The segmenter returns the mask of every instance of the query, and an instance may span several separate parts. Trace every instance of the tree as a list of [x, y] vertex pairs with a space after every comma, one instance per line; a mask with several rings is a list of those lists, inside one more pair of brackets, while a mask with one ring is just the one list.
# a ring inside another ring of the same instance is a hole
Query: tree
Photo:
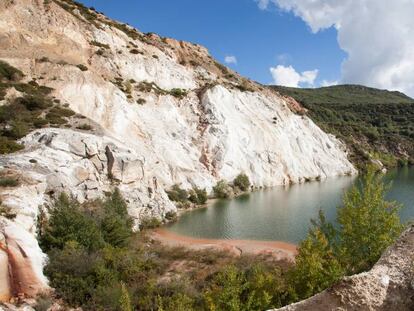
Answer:
[[66, 194], [62, 193], [50, 213], [50, 218], [48, 223], [44, 229], [38, 231], [44, 233], [38, 237], [43, 250], [47, 252], [54, 248], [63, 249], [67, 242], [73, 241], [89, 250], [97, 250], [104, 246], [104, 241], [101, 232], [93, 219], [81, 211], [79, 204], [75, 200], [71, 200]]
[[220, 180], [213, 188], [214, 193], [217, 198], [224, 199], [228, 198], [231, 196], [232, 192], [229, 186], [225, 180]]
[[128, 290], [124, 282], [121, 282], [121, 295], [119, 301], [119, 303], [120, 311], [133, 311], [133, 309], [130, 298]]
[[313, 228], [309, 233], [307, 238], [299, 244], [299, 252], [296, 258], [296, 264], [293, 269], [289, 273], [289, 281], [291, 288], [291, 295], [294, 301], [305, 299], [325, 289], [341, 277], [343, 276], [344, 272], [330, 245], [328, 240], [322, 231], [318, 228]]
[[390, 186], [382, 183], [381, 176], [376, 174], [372, 168], [370, 168], [359, 186], [355, 186], [344, 195], [344, 207], [338, 209], [338, 217], [339, 229], [338, 233], [340, 241], [340, 254], [338, 254], [348, 274], [354, 274], [369, 269], [379, 258], [384, 250], [396, 240], [401, 233], [403, 228], [400, 222], [398, 212], [401, 206], [394, 202], [386, 201], [385, 195]]
[[104, 202], [104, 213], [100, 224], [103, 237], [105, 241], [115, 247], [123, 247], [127, 246], [132, 235], [132, 220], [128, 214], [127, 205], [122, 196], [118, 188], [116, 188], [109, 198]]
[[250, 181], [247, 175], [242, 173], [243, 174], [240, 174], [235, 178], [233, 182], [234, 186], [238, 187], [239, 189], [243, 191], [247, 191], [249, 188], [251, 184], [250, 185]]
[[244, 310], [240, 297], [245, 287], [245, 282], [243, 274], [234, 266], [230, 265], [216, 275], [211, 285], [204, 293], [204, 299], [207, 310], [214, 311], [219, 311], [223, 310], [230, 311], [237, 311]]

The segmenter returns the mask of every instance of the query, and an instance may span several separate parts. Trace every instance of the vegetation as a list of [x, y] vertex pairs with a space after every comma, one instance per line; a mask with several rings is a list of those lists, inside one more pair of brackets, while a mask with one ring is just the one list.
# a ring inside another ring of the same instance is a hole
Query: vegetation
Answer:
[[189, 206], [189, 202], [193, 203], [197, 205], [202, 205], [206, 203], [208, 198], [207, 191], [203, 189], [196, 187], [188, 191], [184, 189], [181, 189], [179, 185], [175, 184], [167, 193], [170, 200], [179, 203], [179, 208], [185, 208]]
[[47, 126], [59, 126], [67, 124], [69, 118], [76, 115], [71, 109], [61, 106], [59, 101], [55, 99], [53, 100], [49, 95], [52, 89], [44, 86], [40, 86], [35, 80], [25, 83], [19, 82], [23, 75], [19, 70], [3, 62], [0, 62], [0, 91], [6, 92], [11, 87], [24, 94], [22, 96], [12, 99], [7, 99], [4, 104], [0, 106], [0, 154], [14, 153], [24, 148], [16, 141], [23, 137], [36, 128], [41, 128]]
[[94, 40], [90, 42], [90, 44], [100, 48], [106, 49], [110, 49], [110, 46], [107, 44], [105, 44]]
[[[329, 287], [343, 276], [367, 270], [377, 261], [380, 255], [396, 238], [402, 230], [396, 213], [399, 207], [394, 203], [385, 201], [384, 195], [387, 188], [371, 169], [360, 185], [355, 187], [344, 196], [344, 206], [338, 209], [337, 227], [327, 223], [323, 214], [315, 221], [307, 237], [300, 245], [295, 265], [275, 261], [273, 257], [244, 255], [235, 257], [228, 253], [211, 250], [198, 251], [167, 247], [146, 238], [145, 233], [133, 233], [131, 229], [132, 223], [127, 213], [126, 205], [117, 189], [104, 201], [97, 201], [80, 205], [63, 194], [51, 211], [49, 221], [40, 221], [39, 236], [41, 247], [48, 253], [49, 259], [45, 272], [58, 295], [72, 306], [80, 306], [85, 310], [259, 310], [276, 308], [308, 297]], [[174, 199], [185, 200], [185, 192], [174, 186]], [[153, 227], [154, 219], [148, 218], [149, 227]]]
[[193, 203], [198, 205], [202, 205], [206, 203], [208, 198], [207, 192], [205, 189], [201, 189], [197, 187], [194, 187], [193, 189], [189, 191], [189, 195], [188, 200]]
[[[80, 306], [85, 310], [219, 310], [222, 306], [227, 305], [226, 297], [232, 298], [232, 305], [245, 306], [243, 310], [260, 310], [264, 307], [282, 306], [283, 281], [281, 268], [275, 267], [275, 260], [267, 256], [255, 257], [247, 256], [235, 257], [230, 254], [211, 250], [201, 251], [188, 251], [182, 248], [168, 248], [147, 239], [144, 233], [134, 234], [131, 229], [132, 224], [126, 210], [126, 205], [117, 190], [104, 201], [91, 202], [81, 205], [62, 194], [51, 211], [49, 220], [39, 221], [39, 238], [41, 246], [48, 254], [49, 260], [45, 268], [45, 272], [59, 297], [72, 306]], [[183, 262], [192, 263], [184, 268], [181, 268]], [[119, 220], [113, 222], [114, 217]]]
[[232, 193], [233, 193], [231, 188], [225, 180], [221, 180], [213, 187], [213, 191], [216, 198], [217, 198], [225, 199], [231, 197]]
[[399, 205], [384, 199], [387, 188], [381, 180], [381, 176], [375, 174], [371, 166], [361, 184], [355, 186], [343, 196], [344, 205], [338, 209], [337, 228], [326, 222], [324, 215], [321, 211], [318, 221], [313, 221], [314, 225], [307, 237], [300, 245], [295, 267], [290, 271], [289, 283], [292, 288], [290, 295], [292, 300], [298, 300], [306, 298], [315, 294], [335, 283], [342, 275], [350, 275], [370, 269], [379, 258], [383, 251], [397, 239], [403, 229], [398, 216]]
[[143, 52], [139, 50], [134, 48], [135, 49], [131, 49], [130, 52], [132, 54], [139, 54], [143, 55], [144, 53]]
[[414, 100], [399, 92], [393, 92], [354, 85], [342, 85], [315, 89], [301, 89], [282, 87], [277, 86], [272, 88], [283, 94], [294, 98], [309, 110], [308, 114], [324, 131], [334, 134], [346, 143], [351, 152], [351, 160], [360, 168], [365, 168], [372, 158], [380, 160], [388, 167], [409, 164], [414, 164], [414, 117]]
[[251, 184], [249, 179], [247, 175], [242, 173], [243, 174], [239, 174], [235, 179], [234, 178], [233, 185], [243, 191], [245, 191], [249, 190]]
[[18, 81], [24, 76], [22, 72], [14, 67], [11, 66], [5, 62], [1, 61], [0, 62], [0, 82], [9, 81]]
[[88, 67], [82, 64], [78, 64], [76, 67], [80, 69], [82, 71], [88, 71]]
[[0, 200], [0, 216], [12, 220], [15, 218], [16, 218], [17, 214], [13, 212], [11, 208], [7, 206], [1, 206], [2, 202]]
[[169, 90], [169, 94], [177, 98], [181, 99], [185, 97], [186, 95], [187, 97], [187, 92], [185, 90], [177, 88], [176, 88]]
[[0, 187], [17, 187], [19, 184], [18, 180], [14, 178], [8, 177], [0, 177]]

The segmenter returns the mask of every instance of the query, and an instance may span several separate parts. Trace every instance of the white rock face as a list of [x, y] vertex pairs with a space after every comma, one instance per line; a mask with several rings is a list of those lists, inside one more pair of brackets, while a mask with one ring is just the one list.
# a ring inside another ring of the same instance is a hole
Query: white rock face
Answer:
[[[34, 131], [22, 140], [26, 148], [20, 153], [0, 157], [0, 169], [8, 169], [27, 178], [21, 186], [11, 189], [0, 189], [0, 196], [4, 204], [18, 214], [14, 221], [0, 221], [0, 233], [15, 232], [8, 235], [19, 242], [19, 247], [28, 252], [38, 281], [46, 287], [46, 281], [41, 271], [44, 257], [35, 241], [35, 223], [39, 206], [50, 203], [59, 192], [68, 192], [81, 202], [100, 197], [115, 186], [107, 177], [111, 175], [129, 203], [129, 213], [139, 221], [145, 215], [161, 217], [175, 209], [164, 191], [176, 183], [186, 188], [196, 186], [210, 190], [220, 178], [232, 181], [239, 173], [246, 172], [254, 186], [270, 186], [340, 175], [356, 173], [341, 142], [321, 130], [308, 118], [290, 111], [288, 100], [216, 64], [205, 49], [200, 46], [137, 32], [134, 38], [110, 24], [108, 19], [98, 15], [99, 28], [79, 16], [71, 15], [52, 1], [48, 6], [37, 0], [0, 1], [0, 58], [24, 71], [26, 81], [36, 78], [38, 83], [54, 88], [52, 95], [101, 127], [103, 131], [89, 134], [67, 129], [44, 129]], [[173, 93], [176, 88], [185, 89], [183, 97]], [[86, 64], [88, 71], [80, 71], [78, 64]], [[244, 83], [249, 86], [249, 91], [242, 92]], [[0, 263], [5, 261], [0, 252]], [[46, 56], [47, 61], [38, 61]]]

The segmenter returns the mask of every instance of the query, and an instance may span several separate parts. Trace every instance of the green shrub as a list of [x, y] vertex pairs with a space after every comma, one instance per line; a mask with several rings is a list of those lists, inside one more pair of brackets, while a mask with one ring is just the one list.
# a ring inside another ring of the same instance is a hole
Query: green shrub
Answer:
[[24, 77], [24, 75], [21, 71], [14, 67], [3, 61], [0, 61], [0, 81], [18, 81]]
[[0, 216], [4, 217], [8, 219], [12, 220], [16, 218], [17, 214], [13, 212], [11, 208], [7, 206], [2, 206], [1, 203], [2, 203], [0, 200]]
[[16, 152], [20, 150], [24, 149], [24, 146], [15, 142], [16, 141], [9, 140], [8, 138], [0, 136], [0, 154], [7, 154]]
[[220, 198], [223, 199], [231, 197], [232, 193], [231, 189], [228, 184], [225, 180], [221, 180], [213, 187], [213, 191], [214, 193], [216, 198]]
[[43, 250], [48, 251], [52, 249], [63, 249], [68, 242], [74, 242], [88, 250], [96, 250], [103, 247], [104, 243], [104, 240], [98, 226], [92, 217], [82, 212], [79, 205], [76, 201], [69, 199], [63, 192], [50, 213], [50, 218], [47, 227], [42, 229], [43, 234], [39, 238], [39, 242]]
[[36, 95], [38, 96], [28, 95], [23, 96], [25, 97], [20, 97], [15, 100], [15, 103], [25, 106], [27, 110], [32, 111], [39, 110], [43, 110], [52, 107], [53, 105], [51, 100], [42, 96]]
[[93, 129], [93, 127], [91, 125], [87, 124], [82, 124], [76, 127], [76, 128], [80, 130], [82, 130], [89, 131]]
[[172, 186], [172, 188], [168, 191], [166, 191], [168, 196], [171, 201], [180, 202], [182, 203], [188, 200], [188, 194], [187, 190], [183, 189], [180, 188], [178, 184], [176, 184]]
[[53, 302], [50, 296], [46, 294], [41, 294], [37, 297], [36, 298], [36, 303], [34, 307], [35, 310], [38, 311], [46, 311], [52, 306]]
[[88, 71], [88, 67], [82, 64], [78, 64], [76, 67], [80, 69], [82, 71]]
[[142, 98], [139, 98], [137, 101], [138, 104], [140, 105], [144, 105], [146, 102], [146, 100]]
[[380, 176], [376, 175], [371, 167], [360, 185], [356, 185], [345, 194], [343, 200], [343, 207], [339, 207], [335, 226], [326, 222], [325, 217], [321, 211], [318, 221], [313, 221], [313, 227], [306, 238], [300, 245], [295, 267], [290, 271], [288, 280], [292, 290], [290, 292], [292, 302], [309, 297], [329, 287], [344, 275], [349, 275], [368, 270], [377, 262], [383, 251], [395, 241], [402, 231], [398, 213], [400, 206], [393, 202], [386, 201], [385, 196], [387, 188], [381, 180]]
[[0, 187], [17, 187], [19, 185], [19, 181], [17, 179], [9, 177], [0, 177]]
[[161, 220], [156, 217], [147, 217], [143, 218], [140, 224], [140, 230], [150, 229], [154, 229], [158, 227], [162, 224]]
[[187, 97], [187, 91], [183, 90], [184, 89], [175, 88], [171, 90], [170, 89], [169, 94], [175, 97], [180, 99], [185, 97], [186, 95]]
[[249, 190], [251, 184], [250, 183], [248, 176], [245, 174], [241, 173], [235, 178], [233, 182], [234, 186], [238, 187], [240, 190], [245, 191]]
[[206, 203], [208, 198], [207, 193], [208, 192], [204, 189], [201, 189], [197, 187], [195, 187], [189, 192], [189, 196], [188, 200], [193, 203], [200, 205], [202, 205]]
[[139, 54], [143, 55], [145, 54], [141, 51], [137, 49], [131, 49], [130, 52], [132, 54]]
[[21, 121], [15, 120], [17, 121], [12, 121], [11, 126], [11, 130], [7, 133], [5, 133], [6, 135], [14, 139], [19, 139], [27, 135], [29, 131], [29, 127], [27, 123]]
[[90, 44], [96, 46], [100, 48], [106, 49], [110, 49], [110, 46], [107, 44], [105, 44], [94, 40], [90, 42]]
[[173, 222], [177, 220], [178, 217], [176, 212], [172, 211], [168, 211], [170, 212], [167, 212], [165, 216], [166, 220]]

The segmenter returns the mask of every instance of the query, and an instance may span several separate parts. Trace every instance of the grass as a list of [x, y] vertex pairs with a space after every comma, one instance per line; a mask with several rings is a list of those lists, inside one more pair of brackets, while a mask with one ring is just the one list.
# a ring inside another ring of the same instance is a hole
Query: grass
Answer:
[[388, 167], [395, 166], [399, 163], [414, 163], [414, 105], [414, 100], [400, 92], [393, 92], [355, 85], [343, 85], [312, 89], [299, 89], [276, 86], [272, 88], [285, 95], [291, 96], [309, 110], [308, 115], [325, 131], [333, 134], [346, 143], [351, 153], [349, 158], [360, 168], [364, 168], [371, 158], [383, 160]]

